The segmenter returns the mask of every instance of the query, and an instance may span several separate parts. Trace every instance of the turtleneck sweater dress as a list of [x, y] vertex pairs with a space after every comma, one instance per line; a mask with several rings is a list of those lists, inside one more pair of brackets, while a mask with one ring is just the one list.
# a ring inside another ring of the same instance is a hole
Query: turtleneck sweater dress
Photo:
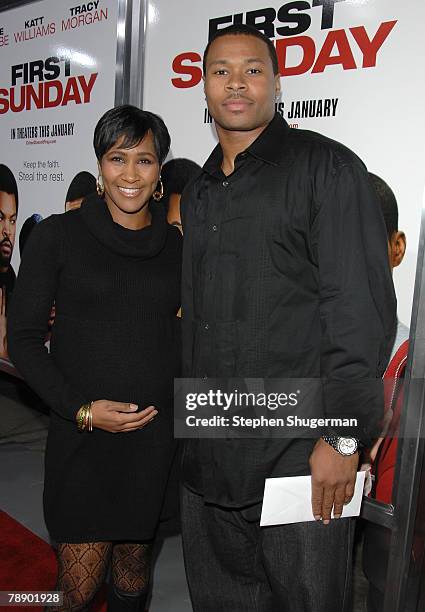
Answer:
[[[175, 448], [173, 437], [173, 379], [180, 374], [180, 329], [176, 316], [180, 303], [182, 237], [178, 229], [167, 224], [162, 204], [151, 204], [152, 224], [141, 230], [128, 230], [114, 222], [104, 201], [94, 194], [83, 202], [81, 209], [49, 217], [35, 228], [25, 249], [8, 317], [8, 346], [12, 360], [26, 381], [52, 409], [45, 459], [44, 507], [46, 524], [52, 538], [58, 542], [143, 541], [153, 537], [158, 521]], [[133, 433], [111, 433], [96, 428], [91, 432], [78, 432], [75, 416], [82, 403], [100, 399], [137, 403], [140, 410], [153, 404], [160, 412], [151, 423]], [[49, 354], [44, 345], [50, 310], [54, 302], [57, 307]]]

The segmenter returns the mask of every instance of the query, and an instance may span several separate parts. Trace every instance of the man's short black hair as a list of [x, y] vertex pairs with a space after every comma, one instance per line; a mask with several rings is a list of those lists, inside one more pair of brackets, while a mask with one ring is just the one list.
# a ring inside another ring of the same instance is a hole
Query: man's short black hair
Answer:
[[256, 27], [244, 24], [233, 24], [233, 25], [217, 30], [211, 37], [205, 49], [203, 57], [203, 73], [206, 74], [206, 63], [207, 57], [211, 44], [218, 38], [227, 35], [248, 35], [253, 36], [263, 41], [267, 45], [274, 72], [275, 75], [279, 74], [278, 60], [275, 47], [271, 40], [258, 29]]
[[16, 181], [14, 176], [11, 170], [4, 164], [0, 164], [0, 191], [7, 193], [7, 194], [14, 195], [16, 204], [16, 214], [18, 210], [18, 190]]
[[183, 158], [176, 158], [178, 159], [173, 159], [164, 164], [161, 171], [161, 176], [164, 187], [164, 195], [167, 197], [173, 193], [181, 195], [185, 187], [189, 181], [200, 173], [201, 168], [198, 164], [191, 160]]
[[123, 139], [120, 147], [127, 148], [131, 148], [137, 145], [145, 136], [149, 130], [152, 131], [155, 148], [160, 165], [168, 153], [170, 146], [170, 137], [166, 126], [162, 119], [157, 115], [148, 111], [145, 111], [131, 105], [121, 105], [107, 111], [98, 122], [95, 128], [93, 143], [97, 159], [100, 161], [104, 154], [119, 140]]
[[81, 171], [75, 175], [70, 184], [67, 193], [65, 202], [71, 202], [78, 199], [83, 198], [91, 193], [96, 192], [96, 180], [94, 176], [89, 172], [85, 171]]
[[384, 218], [387, 232], [388, 239], [390, 240], [393, 234], [398, 231], [398, 205], [394, 193], [385, 181], [375, 174], [369, 172], [369, 176], [376, 191]]

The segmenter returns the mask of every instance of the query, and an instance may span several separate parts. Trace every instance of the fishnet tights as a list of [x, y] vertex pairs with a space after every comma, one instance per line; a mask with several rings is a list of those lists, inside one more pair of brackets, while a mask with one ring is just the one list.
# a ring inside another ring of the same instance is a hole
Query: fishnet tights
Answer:
[[59, 544], [57, 549], [58, 567], [58, 576], [56, 590], [62, 591], [64, 595], [62, 608], [52, 608], [56, 611], [65, 610], [74, 612], [85, 610], [87, 605], [92, 599], [102, 583], [109, 560], [112, 547], [111, 543], [102, 542], [98, 543], [70, 544], [65, 543]]
[[90, 603], [103, 581], [112, 554], [112, 577], [115, 587], [121, 592], [134, 594], [147, 589], [149, 582], [152, 544], [130, 543], [122, 543], [99, 542], [95, 543], [73, 544], [62, 543], [58, 545], [57, 551], [58, 565], [58, 578], [55, 590], [64, 592], [63, 607], [49, 608], [49, 612], [82, 612], [89, 609]]
[[129, 543], [114, 544], [112, 556], [112, 572], [113, 582], [115, 586], [119, 591], [131, 593], [136, 593], [147, 589], [149, 583], [152, 546], [151, 544]]

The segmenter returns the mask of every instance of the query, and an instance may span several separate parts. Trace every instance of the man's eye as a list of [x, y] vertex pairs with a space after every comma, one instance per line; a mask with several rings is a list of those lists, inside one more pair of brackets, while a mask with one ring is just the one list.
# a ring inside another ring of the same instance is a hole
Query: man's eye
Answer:
[[16, 223], [16, 219], [13, 219], [9, 222], [13, 225], [17, 224]]
[[144, 164], [152, 164], [153, 162], [153, 161], [147, 158], [143, 159], [141, 159], [140, 158], [139, 163]]
[[261, 73], [261, 70], [257, 68], [250, 68], [249, 70], [248, 68], [248, 73], [252, 74], [256, 74]]
[[227, 71], [224, 69], [220, 69], [214, 72], [216, 73], [213, 74], [219, 75], [223, 75], [227, 74]]

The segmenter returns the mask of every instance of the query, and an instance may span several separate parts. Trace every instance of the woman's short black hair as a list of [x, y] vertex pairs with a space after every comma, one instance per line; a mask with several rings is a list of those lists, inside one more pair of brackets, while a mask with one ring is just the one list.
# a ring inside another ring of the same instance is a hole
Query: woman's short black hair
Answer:
[[18, 190], [16, 181], [14, 176], [11, 170], [4, 164], [0, 164], [0, 191], [4, 192], [10, 195], [14, 195], [16, 204], [16, 213], [18, 210]]
[[263, 41], [267, 46], [273, 69], [274, 76], [275, 75], [279, 74], [278, 60], [276, 50], [273, 42], [258, 29], [256, 27], [244, 24], [234, 24], [224, 28], [218, 29], [210, 38], [203, 55], [203, 73], [206, 74], [206, 65], [208, 53], [211, 45], [217, 38], [228, 35], [248, 35], [253, 36]]
[[132, 105], [121, 105], [107, 111], [98, 122], [95, 128], [93, 143], [97, 159], [100, 161], [103, 156], [118, 140], [123, 139], [121, 146], [124, 148], [131, 148], [135, 146], [142, 140], [149, 130], [152, 131], [155, 148], [160, 165], [167, 155], [170, 147], [170, 137], [166, 126], [162, 119], [157, 115], [151, 112], [142, 110]]

